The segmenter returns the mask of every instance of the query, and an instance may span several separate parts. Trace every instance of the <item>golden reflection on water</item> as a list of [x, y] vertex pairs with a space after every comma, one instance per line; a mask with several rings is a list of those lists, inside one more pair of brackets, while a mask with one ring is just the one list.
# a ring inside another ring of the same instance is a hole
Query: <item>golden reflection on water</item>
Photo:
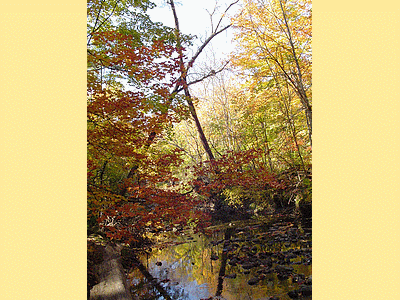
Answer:
[[[162, 249], [155, 249], [147, 256], [142, 256], [142, 262], [160, 285], [173, 300], [196, 300], [205, 299], [216, 295], [219, 274], [221, 263], [223, 244], [212, 246], [210, 242], [224, 239], [224, 231], [213, 233], [210, 237], [200, 234], [181, 235], [177, 239], [179, 245], [168, 245]], [[290, 299], [286, 293], [297, 288], [297, 284], [292, 282], [292, 278], [280, 281], [274, 273], [269, 274], [255, 285], [249, 285], [248, 281], [258, 275], [253, 267], [247, 275], [240, 266], [231, 266], [227, 261], [225, 275], [236, 273], [236, 278], [224, 278], [221, 299], [233, 300], [250, 299], [267, 299], [271, 296], [279, 295], [280, 299]], [[134, 270], [128, 275], [131, 280], [133, 294], [139, 299], [164, 299], [151, 284], [144, 277], [138, 270]], [[311, 275], [311, 265], [292, 265], [296, 273], [301, 273], [307, 276]], [[212, 260], [211, 256], [219, 256], [218, 260]]]

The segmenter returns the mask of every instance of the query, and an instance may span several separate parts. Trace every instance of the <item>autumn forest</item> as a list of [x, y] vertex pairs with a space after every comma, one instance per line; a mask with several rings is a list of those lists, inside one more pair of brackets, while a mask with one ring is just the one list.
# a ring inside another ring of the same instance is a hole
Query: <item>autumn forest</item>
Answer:
[[[154, 248], [167, 235], [195, 234], [213, 236], [213, 228], [217, 228], [226, 244], [217, 257], [219, 263], [215, 281], [217, 292], [196, 296], [185, 296], [159, 282], [154, 284], [152, 292], [131, 292], [113, 299], [211, 299], [222, 296], [230, 300], [229, 288], [220, 281], [227, 276], [228, 268], [240, 265], [244, 270], [249, 262], [253, 263], [246, 286], [260, 285], [274, 274], [273, 280], [286, 285], [279, 290], [265, 292], [269, 299], [286, 299], [309, 296], [311, 276], [292, 268], [287, 256], [297, 252], [303, 264], [308, 253], [304, 246], [294, 247], [295, 234], [305, 234], [299, 241], [311, 240], [306, 228], [311, 228], [312, 168], [312, 5], [310, 0], [257, 0], [219, 1], [207, 8], [210, 23], [198, 25], [205, 34], [201, 37], [189, 32], [181, 22], [183, 7], [190, 7], [190, 1], [108, 0], [88, 0], [87, 5], [87, 191], [88, 259], [88, 299], [111, 299], [104, 296], [105, 291], [89, 291], [106, 279], [97, 268], [114, 250], [125, 262], [128, 253], [146, 282], [153, 282], [156, 276], [140, 257], [149, 249]], [[276, 246], [261, 238], [268, 235], [276, 236], [279, 231], [293, 249], [268, 250], [265, 245]], [[168, 27], [150, 13], [155, 6], [161, 7], [173, 22], [174, 26]], [[229, 51], [217, 47], [218, 39], [231, 36]], [[241, 245], [241, 232], [253, 237], [252, 245]], [[133, 267], [118, 264], [113, 267], [122, 270], [123, 281]], [[270, 274], [265, 269], [261, 259], [270, 260]], [[210, 258], [218, 245], [211, 241]], [[236, 236], [238, 248], [230, 244]], [[258, 260], [252, 261], [251, 248]], [[231, 269], [232, 274], [239, 274], [239, 270]], [[233, 222], [245, 222], [235, 227]], [[255, 271], [262, 265], [264, 271]]]

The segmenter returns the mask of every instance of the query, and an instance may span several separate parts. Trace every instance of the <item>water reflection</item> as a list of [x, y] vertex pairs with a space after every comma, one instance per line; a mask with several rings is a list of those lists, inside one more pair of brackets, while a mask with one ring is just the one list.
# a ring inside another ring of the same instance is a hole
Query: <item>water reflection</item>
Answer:
[[208, 236], [201, 234], [188, 233], [175, 239], [177, 244], [168, 244], [165, 248], [153, 250], [148, 257], [141, 257], [142, 262], [153, 278], [146, 278], [140, 270], [136, 269], [129, 274], [131, 282], [134, 299], [155, 299], [194, 300], [205, 299], [215, 296], [221, 296], [221, 299], [234, 300], [247, 299], [267, 299], [271, 296], [277, 296], [281, 299], [290, 299], [287, 293], [298, 288], [300, 283], [305, 281], [311, 274], [311, 235], [303, 235], [294, 227], [277, 226], [269, 228], [264, 228], [260, 226], [247, 226], [243, 228], [230, 228], [227, 232], [223, 226]]

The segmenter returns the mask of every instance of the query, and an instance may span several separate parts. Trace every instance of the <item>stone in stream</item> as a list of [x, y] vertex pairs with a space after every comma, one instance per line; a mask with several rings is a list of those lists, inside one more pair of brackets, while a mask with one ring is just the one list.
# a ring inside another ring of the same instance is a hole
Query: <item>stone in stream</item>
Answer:
[[278, 280], [283, 281], [288, 279], [289, 277], [289, 275], [284, 273], [277, 273], [277, 276]]
[[301, 295], [304, 296], [311, 296], [312, 294], [312, 286], [310, 285], [304, 285], [300, 286], [299, 290], [298, 290]]
[[301, 298], [304, 296], [311, 296], [312, 294], [312, 286], [310, 285], [301, 285], [299, 289], [291, 291], [287, 293], [290, 298], [294, 299]]
[[261, 265], [263, 265], [265, 267], [272, 267], [272, 261], [269, 257], [269, 259], [261, 259], [260, 261]]
[[290, 291], [286, 294], [292, 299], [295, 299], [299, 298], [299, 294], [297, 290], [293, 290], [295, 291]]
[[289, 259], [294, 259], [298, 257], [298, 256], [292, 253], [290, 253], [285, 257]]
[[254, 285], [258, 283], [259, 282], [259, 278], [255, 277], [253, 278], [248, 281], [249, 286], [250, 285]]
[[268, 267], [263, 267], [257, 270], [258, 275], [259, 274], [267, 274], [272, 273], [272, 269], [271, 269]]
[[283, 273], [291, 273], [294, 269], [294, 268], [289, 266], [289, 267], [284, 266], [280, 265], [278, 265], [275, 267], [276, 271]]
[[253, 268], [255, 265], [254, 264], [250, 262], [251, 263], [246, 263], [242, 264], [242, 268], [246, 270]]

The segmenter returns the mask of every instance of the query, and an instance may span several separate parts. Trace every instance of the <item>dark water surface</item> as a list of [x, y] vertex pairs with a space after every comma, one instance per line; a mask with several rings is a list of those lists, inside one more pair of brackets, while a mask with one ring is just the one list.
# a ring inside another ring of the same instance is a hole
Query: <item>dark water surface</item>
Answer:
[[234, 222], [213, 227], [208, 234], [187, 232], [177, 235], [165, 234], [165, 240], [161, 241], [159, 247], [155, 248], [147, 255], [143, 255], [140, 259], [154, 279], [149, 281], [138, 269], [132, 269], [128, 276], [131, 284], [131, 289], [134, 299], [150, 299], [197, 300], [210, 298], [217, 299], [237, 300], [244, 299], [268, 299], [273, 296], [283, 299], [291, 299], [287, 292], [308, 288], [308, 292], [298, 295], [299, 299], [310, 299], [312, 266], [311, 261], [311, 232], [305, 232], [296, 225], [290, 222], [283, 222], [268, 227], [261, 224]]

